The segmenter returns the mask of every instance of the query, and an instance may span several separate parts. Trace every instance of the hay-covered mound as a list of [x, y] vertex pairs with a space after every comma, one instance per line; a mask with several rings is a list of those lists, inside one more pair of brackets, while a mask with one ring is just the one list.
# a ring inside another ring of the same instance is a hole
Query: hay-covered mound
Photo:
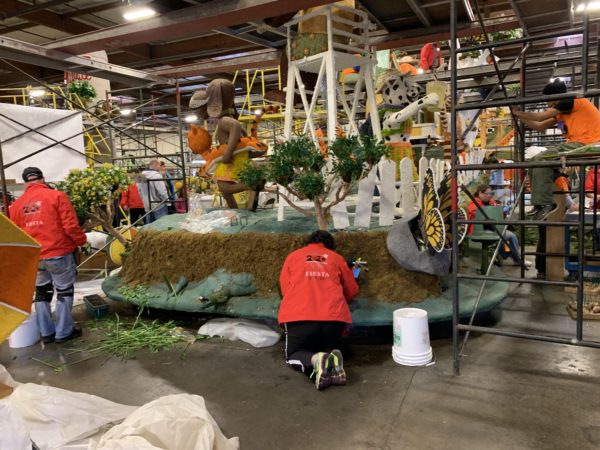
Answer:
[[[286, 257], [290, 252], [303, 246], [306, 235], [275, 233], [276, 234], [256, 233], [226, 234], [218, 233], [198, 234], [185, 231], [160, 232], [147, 230], [139, 233], [132, 245], [131, 252], [125, 260], [120, 276], [126, 282], [150, 284], [163, 282], [165, 275], [175, 281], [181, 274], [191, 281], [200, 281], [221, 267], [232, 273], [247, 272], [254, 275], [258, 296], [271, 296], [278, 291], [279, 273]], [[440, 291], [436, 277], [422, 273], [410, 272], [403, 269], [390, 257], [386, 245], [386, 231], [370, 231], [366, 232], [340, 232], [334, 234], [338, 252], [347, 259], [361, 258], [368, 263], [369, 271], [361, 273], [359, 297], [377, 301], [392, 302], [419, 302], [426, 298], [438, 295]]]

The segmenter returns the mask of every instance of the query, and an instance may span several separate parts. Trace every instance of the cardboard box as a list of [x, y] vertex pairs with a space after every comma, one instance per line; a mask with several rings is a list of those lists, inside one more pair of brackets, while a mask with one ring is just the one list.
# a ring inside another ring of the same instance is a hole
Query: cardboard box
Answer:
[[13, 388], [10, 386], [0, 383], [0, 399], [2, 399], [8, 397], [13, 392]]

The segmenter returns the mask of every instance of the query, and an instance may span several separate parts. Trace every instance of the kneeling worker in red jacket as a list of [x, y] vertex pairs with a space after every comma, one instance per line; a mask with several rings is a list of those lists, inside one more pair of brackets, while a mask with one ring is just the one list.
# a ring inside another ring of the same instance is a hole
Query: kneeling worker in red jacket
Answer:
[[351, 271], [343, 257], [334, 251], [335, 243], [333, 236], [325, 231], [316, 231], [308, 238], [306, 246], [293, 252], [286, 258], [280, 276], [281, 291], [283, 296], [278, 315], [278, 322], [285, 328], [286, 340], [286, 360], [287, 364], [313, 378], [317, 389], [321, 390], [331, 385], [344, 385], [346, 381], [342, 355], [338, 349], [345, 327], [353, 322], [347, 302], [358, 293], [358, 286]]
[[[36, 281], [35, 309], [43, 343], [55, 342], [60, 343], [82, 336], [81, 328], [74, 324], [71, 313], [76, 275], [75, 250], [86, 243], [87, 237], [79, 225], [75, 211], [69, 199], [65, 193], [53, 189], [46, 185], [42, 171], [35, 167], [28, 167], [23, 172], [22, 177], [26, 184], [25, 193], [10, 206], [10, 219], [41, 245], [40, 261]], [[51, 305], [55, 287], [57, 292], [56, 313], [56, 324], [52, 319]]]

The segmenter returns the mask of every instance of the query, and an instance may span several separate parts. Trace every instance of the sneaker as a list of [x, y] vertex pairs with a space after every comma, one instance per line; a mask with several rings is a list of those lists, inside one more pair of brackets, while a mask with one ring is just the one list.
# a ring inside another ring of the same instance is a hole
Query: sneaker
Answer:
[[42, 336], [41, 339], [44, 344], [48, 344], [54, 342], [55, 340], [55, 333], [51, 333], [53, 334], [46, 336]]
[[63, 343], [68, 341], [79, 337], [82, 336], [82, 330], [80, 326], [76, 325], [75, 325], [72, 330], [70, 334], [67, 336], [62, 338], [58, 338], [53, 341], [56, 343]]
[[346, 375], [345, 371], [343, 367], [343, 358], [342, 354], [340, 350], [335, 349], [331, 351], [330, 356], [330, 365], [332, 368], [331, 381], [333, 385], [346, 385]]
[[316, 354], [316, 361], [313, 367], [313, 371], [311, 375], [311, 379], [314, 375], [315, 386], [317, 390], [321, 390], [326, 388], [330, 386], [332, 382], [330, 373], [331, 369], [330, 364], [330, 357], [329, 353], [324, 352], [320, 352]]

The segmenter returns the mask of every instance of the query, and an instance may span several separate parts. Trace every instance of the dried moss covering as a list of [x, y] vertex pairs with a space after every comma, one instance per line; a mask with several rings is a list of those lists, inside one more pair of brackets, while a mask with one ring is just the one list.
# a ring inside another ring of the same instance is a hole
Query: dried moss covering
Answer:
[[[192, 281], [201, 280], [220, 267], [232, 272], [247, 272], [254, 275], [259, 296], [276, 293], [280, 270], [287, 255], [292, 251], [303, 246], [306, 235], [288, 234], [245, 233], [229, 235], [219, 233], [197, 234], [184, 231], [157, 232], [141, 231], [133, 242], [131, 252], [125, 260], [120, 276], [127, 282], [137, 282], [147, 284], [163, 282], [163, 274], [174, 280], [182, 275]], [[337, 251], [347, 259], [360, 257], [368, 262], [369, 272], [361, 274], [359, 297], [386, 302], [417, 302], [440, 293], [437, 278], [427, 274], [405, 271], [390, 257], [386, 245], [386, 232], [380, 231], [335, 233]]]

